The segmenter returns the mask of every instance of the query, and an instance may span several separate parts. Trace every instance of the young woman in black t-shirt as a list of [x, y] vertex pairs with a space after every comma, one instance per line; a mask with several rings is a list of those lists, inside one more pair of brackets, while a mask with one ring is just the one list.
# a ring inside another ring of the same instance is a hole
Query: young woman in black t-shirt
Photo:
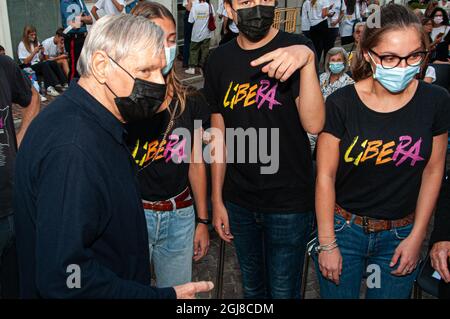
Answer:
[[[154, 267], [157, 287], [169, 287], [184, 284], [191, 281], [192, 273], [192, 260], [198, 261], [207, 254], [209, 244], [206, 178], [206, 169], [201, 154], [202, 147], [201, 131], [201, 123], [209, 120], [209, 110], [201, 95], [192, 91], [179, 82], [172, 67], [176, 54], [176, 23], [170, 11], [157, 2], [142, 2], [131, 11], [133, 15], [146, 17], [162, 28], [165, 36], [165, 49], [166, 67], [161, 71], [166, 79], [167, 89], [166, 98], [162, 106], [163, 111], [157, 113], [153, 119], [144, 123], [133, 124], [128, 127], [130, 149], [138, 167], [138, 177], [148, 230], [150, 260]], [[194, 206], [194, 199], [197, 212], [197, 227]], [[199, 125], [195, 126], [194, 120], [199, 120]]]
[[381, 26], [377, 28], [365, 28], [356, 57], [352, 73], [357, 84], [345, 87], [328, 97], [325, 129], [318, 139], [317, 163], [316, 208], [318, 227], [318, 239], [314, 247], [322, 298], [359, 298], [362, 278], [367, 275], [367, 288], [366, 298], [409, 298], [416, 275], [420, 250], [437, 197], [443, 175], [448, 134], [450, 97], [447, 91], [414, 79], [425, 59], [428, 41], [416, 16], [407, 7], [391, 4], [381, 8]]

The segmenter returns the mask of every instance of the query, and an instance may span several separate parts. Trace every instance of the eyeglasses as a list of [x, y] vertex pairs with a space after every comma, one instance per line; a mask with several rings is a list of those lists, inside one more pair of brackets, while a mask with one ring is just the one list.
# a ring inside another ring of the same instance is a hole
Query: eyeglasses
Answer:
[[391, 69], [396, 67], [400, 64], [402, 60], [406, 61], [407, 65], [411, 66], [415, 66], [423, 62], [428, 53], [429, 52], [425, 51], [414, 52], [405, 57], [401, 57], [394, 55], [380, 55], [373, 51], [374, 50], [368, 50], [375, 55], [380, 59], [382, 67], [385, 69]]

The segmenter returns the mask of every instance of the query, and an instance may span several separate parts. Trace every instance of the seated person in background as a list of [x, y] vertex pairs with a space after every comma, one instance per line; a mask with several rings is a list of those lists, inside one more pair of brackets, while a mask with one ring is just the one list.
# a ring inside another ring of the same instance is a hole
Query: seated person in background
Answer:
[[423, 76], [423, 81], [424, 81], [431, 84], [436, 81], [436, 71], [434, 67], [430, 65], [428, 65], [425, 69], [425, 73]]
[[322, 94], [325, 100], [331, 94], [335, 91], [347, 85], [354, 83], [353, 79], [345, 72], [349, 69], [348, 57], [347, 52], [341, 47], [335, 47], [330, 50], [326, 56], [325, 61], [325, 72], [320, 75], [320, 83]]
[[[347, 85], [354, 84], [354, 80], [346, 73], [349, 68], [348, 56], [346, 51], [341, 47], [335, 47], [329, 50], [325, 58], [325, 72], [321, 74], [319, 79], [320, 83], [321, 90], [324, 100], [326, 100], [328, 96], [337, 90]], [[311, 149], [313, 152], [316, 144], [317, 135], [313, 135], [308, 133], [308, 135], [311, 145]]]
[[44, 84], [47, 94], [55, 97], [59, 95], [55, 88], [55, 86], [67, 84], [67, 78], [61, 69], [55, 61], [45, 61], [43, 51], [44, 53], [44, 48], [39, 42], [37, 36], [36, 28], [32, 26], [25, 26], [23, 33], [22, 40], [18, 46], [18, 57], [22, 65], [20, 66], [23, 68], [29, 67], [38, 74], [42, 74], [44, 79]]
[[349, 51], [348, 49], [349, 54], [348, 58], [349, 62], [349, 66], [351, 65], [352, 59], [356, 51], [360, 41], [361, 37], [361, 36], [366, 25], [366, 23], [364, 22], [359, 22], [354, 25], [354, 29], [353, 34], [354, 41], [350, 49]]
[[[68, 55], [64, 51], [64, 37], [63, 28], [58, 28], [54, 36], [47, 39], [42, 42], [42, 45], [44, 49], [44, 60], [56, 61], [56, 62], [62, 69], [67, 78], [69, 74], [69, 70]], [[64, 86], [67, 87], [67, 84]]]

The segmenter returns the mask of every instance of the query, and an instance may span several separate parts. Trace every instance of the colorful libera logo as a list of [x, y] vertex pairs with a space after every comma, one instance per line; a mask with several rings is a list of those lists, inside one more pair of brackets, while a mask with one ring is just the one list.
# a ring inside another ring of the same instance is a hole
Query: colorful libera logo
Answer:
[[362, 151], [358, 153], [354, 152], [355, 146], [358, 142], [360, 136], [356, 136], [353, 140], [352, 144], [348, 147], [344, 155], [344, 161], [347, 163], [352, 163], [356, 166], [371, 159], [375, 159], [375, 165], [381, 165], [393, 161], [397, 167], [409, 160], [410, 166], [415, 166], [417, 162], [425, 160], [420, 155], [422, 141], [422, 137], [413, 143], [413, 137], [406, 135], [399, 137], [399, 142], [391, 141], [383, 143], [383, 140], [376, 140], [370, 141], [366, 139], [360, 145]]

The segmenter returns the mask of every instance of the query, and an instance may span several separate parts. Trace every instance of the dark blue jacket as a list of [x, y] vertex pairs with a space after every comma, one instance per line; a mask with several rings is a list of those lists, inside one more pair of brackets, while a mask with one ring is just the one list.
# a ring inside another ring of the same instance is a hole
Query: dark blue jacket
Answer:
[[[17, 156], [15, 187], [15, 214], [19, 265], [21, 298], [175, 298], [174, 288], [158, 289], [150, 288], [150, 272], [146, 223], [140, 197], [133, 160], [124, 142], [124, 127], [108, 110], [77, 84], [73, 82], [68, 90], [47, 107], [30, 125]], [[77, 282], [76, 274], [80, 274], [79, 289]]]

